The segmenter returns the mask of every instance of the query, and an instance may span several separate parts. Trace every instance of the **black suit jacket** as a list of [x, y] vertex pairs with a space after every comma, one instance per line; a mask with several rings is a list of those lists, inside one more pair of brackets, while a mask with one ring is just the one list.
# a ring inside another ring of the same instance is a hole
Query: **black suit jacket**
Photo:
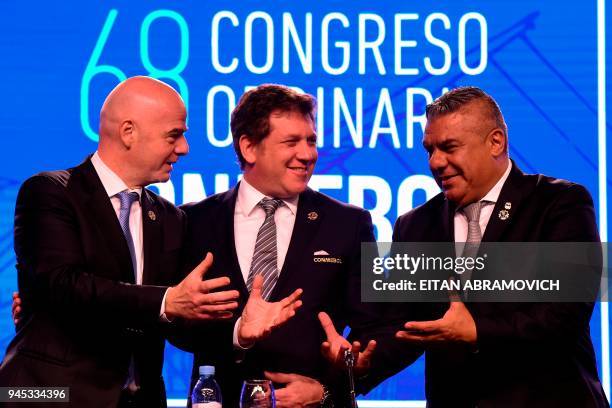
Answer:
[[184, 214], [170, 203], [144, 189], [142, 197], [144, 262], [143, 285], [134, 285], [133, 268], [128, 248], [115, 212], [89, 158], [80, 166], [63, 171], [41, 173], [24, 182], [18, 195], [15, 212], [14, 242], [17, 261], [19, 290], [24, 307], [16, 335], [9, 345], [0, 369], [0, 383], [4, 386], [70, 386], [70, 407], [115, 407], [126, 380], [131, 355], [137, 360], [141, 375], [140, 384], [150, 406], [166, 406], [165, 393], [161, 373], [164, 346], [163, 327], [159, 320], [160, 306], [167, 285], [173, 283], [178, 273], [184, 227]]
[[[291, 320], [242, 355], [238, 355], [233, 349], [232, 340], [233, 322], [219, 328], [216, 334], [204, 334], [195, 354], [193, 380], [197, 375], [197, 366], [209, 363], [217, 367], [217, 378], [222, 390], [225, 406], [237, 407], [242, 381], [248, 378], [263, 378], [263, 370], [301, 374], [328, 382], [328, 366], [319, 349], [325, 336], [317, 317], [319, 311], [328, 311], [338, 328], [348, 324], [357, 326], [371, 317], [360, 302], [360, 264], [361, 242], [374, 241], [370, 214], [365, 210], [339, 202], [320, 193], [307, 189], [299, 198], [295, 223], [286, 257], [278, 280], [270, 296], [270, 301], [280, 300], [299, 288], [303, 289], [302, 306]], [[207, 279], [227, 275], [231, 280], [231, 287], [240, 291], [238, 317], [249, 296], [239, 265], [234, 242], [234, 212], [238, 186], [230, 191], [210, 197], [196, 204], [183, 206], [188, 218], [188, 231], [186, 243], [189, 270], [210, 250], [214, 255], [213, 267], [207, 274]], [[325, 250], [330, 256], [318, 256], [313, 253]], [[338, 262], [324, 262], [334, 257]]]
[[[466, 303], [476, 324], [479, 350], [475, 353], [459, 346], [428, 350], [426, 354], [426, 394], [429, 407], [600, 407], [608, 406], [598, 375], [589, 327], [593, 303]], [[592, 200], [585, 188], [573, 183], [540, 175], [525, 175], [514, 165], [503, 187], [483, 236], [483, 242], [599, 242]], [[405, 304], [385, 338], [380, 341], [372, 373], [362, 384], [365, 391], [418, 357], [419, 350], [392, 339], [393, 334], [407, 320], [429, 320], [441, 317], [449, 304]], [[399, 242], [453, 242], [455, 207], [441, 193], [423, 205], [401, 216], [396, 222], [393, 239]], [[505, 220], [497, 216], [507, 202], [511, 203], [510, 217]]]

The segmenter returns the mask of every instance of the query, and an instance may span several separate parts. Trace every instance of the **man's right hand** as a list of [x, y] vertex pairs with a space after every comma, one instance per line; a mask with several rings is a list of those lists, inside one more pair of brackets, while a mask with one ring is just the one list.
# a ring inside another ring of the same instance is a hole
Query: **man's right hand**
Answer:
[[169, 288], [166, 296], [165, 313], [169, 319], [180, 318], [194, 320], [228, 319], [232, 317], [232, 311], [238, 307], [239, 292], [235, 290], [212, 292], [216, 289], [229, 285], [231, 280], [227, 277], [223, 277], [207, 280], [202, 280], [205, 274], [212, 264], [213, 260], [212, 254], [208, 253], [203, 261], [181, 282], [177, 286]]
[[359, 376], [366, 374], [370, 367], [370, 362], [374, 351], [376, 347], [376, 341], [370, 340], [365, 348], [362, 352], [360, 342], [356, 341], [352, 344], [337, 332], [333, 323], [328, 314], [321, 311], [318, 315], [319, 320], [327, 338], [325, 342], [322, 343], [321, 347], [322, 353], [326, 359], [337, 366], [344, 367], [344, 355], [345, 351], [350, 349], [354, 356], [354, 373]]
[[238, 343], [243, 347], [251, 347], [255, 341], [259, 340], [267, 336], [276, 328], [282, 325], [296, 314], [296, 310], [303, 304], [299, 298], [303, 292], [302, 289], [297, 289], [288, 296], [276, 302], [268, 302], [262, 298], [263, 277], [257, 274], [254, 279], [250, 295], [241, 316], [238, 328]]

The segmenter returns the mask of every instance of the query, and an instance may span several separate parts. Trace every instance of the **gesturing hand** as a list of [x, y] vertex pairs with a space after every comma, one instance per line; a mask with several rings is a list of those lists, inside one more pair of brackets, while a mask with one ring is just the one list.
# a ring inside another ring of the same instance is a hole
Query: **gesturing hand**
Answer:
[[176, 286], [169, 289], [166, 296], [165, 313], [170, 319], [177, 317], [193, 320], [227, 319], [232, 317], [232, 310], [238, 307], [237, 301], [239, 294], [236, 290], [212, 292], [214, 290], [229, 285], [230, 280], [227, 276], [208, 280], [202, 280], [212, 263], [213, 259], [212, 253], [208, 253], [204, 260], [186, 277]]
[[461, 342], [473, 345], [476, 343], [477, 337], [476, 325], [469, 311], [463, 302], [457, 301], [452, 301], [447, 311], [442, 318], [434, 321], [408, 322], [403, 326], [408, 330], [397, 331], [396, 337], [402, 340], [413, 342], [425, 345], [429, 345], [438, 343]]
[[275, 328], [281, 325], [295, 315], [295, 310], [303, 304], [299, 298], [302, 293], [302, 289], [295, 290], [292, 294], [277, 302], [269, 302], [263, 299], [261, 295], [262, 291], [263, 279], [262, 275], [256, 275], [254, 279], [250, 295], [242, 314], [238, 329], [238, 340], [241, 345], [246, 347], [251, 345], [256, 341], [266, 336]]
[[326, 341], [322, 343], [321, 348], [322, 353], [326, 359], [338, 366], [344, 367], [344, 355], [345, 351], [350, 349], [354, 356], [355, 360], [354, 367], [354, 371], [356, 375], [360, 376], [364, 374], [368, 371], [373, 353], [376, 347], [376, 341], [370, 340], [365, 348], [361, 353], [361, 343], [358, 341], [353, 342], [352, 344], [337, 332], [329, 315], [323, 311], [318, 314], [319, 321], [326, 335]]

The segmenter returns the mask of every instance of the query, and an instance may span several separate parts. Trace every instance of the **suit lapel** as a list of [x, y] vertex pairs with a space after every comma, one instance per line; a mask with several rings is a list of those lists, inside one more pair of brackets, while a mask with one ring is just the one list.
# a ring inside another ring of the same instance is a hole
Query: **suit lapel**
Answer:
[[514, 221], [514, 215], [519, 212], [520, 208], [525, 197], [530, 194], [532, 187], [530, 187], [522, 171], [512, 161], [512, 169], [506, 181], [503, 186], [483, 235], [482, 241], [487, 242], [495, 242], [502, 241], [504, 233]]
[[443, 248], [443, 253], [449, 257], [455, 257], [454, 232], [454, 217], [456, 208], [455, 204], [444, 198], [439, 210], [443, 217], [438, 217], [439, 221], [438, 225], [432, 225], [431, 229], [429, 241], [443, 243], [448, 243], [447, 245], [443, 245], [439, 248]]
[[292, 281], [292, 275], [298, 273], [303, 273], [303, 262], [309, 255], [307, 249], [310, 243], [314, 238], [319, 227], [325, 215], [317, 202], [315, 193], [312, 190], [308, 189], [300, 195], [298, 203], [296, 218], [284, 264], [282, 268], [277, 282], [270, 296], [270, 300], [275, 301], [279, 299], [284, 292], [285, 286]]
[[88, 208], [88, 211], [84, 211], [84, 216], [89, 217], [89, 222], [97, 227], [100, 236], [101, 242], [105, 242], [117, 265], [117, 279], [129, 282], [134, 282], [132, 263], [129, 250], [115, 211], [107, 194], [89, 158], [85, 162], [75, 168], [73, 176], [76, 180], [75, 187], [79, 190], [75, 192], [75, 199], [83, 202], [84, 208]]
[[143, 188], [141, 200], [143, 237], [143, 271], [142, 284], [150, 284], [154, 283], [153, 277], [159, 276], [159, 264], [158, 259], [162, 249], [163, 238], [162, 233], [162, 226], [163, 221], [160, 217], [163, 215], [152, 196], [152, 193]]

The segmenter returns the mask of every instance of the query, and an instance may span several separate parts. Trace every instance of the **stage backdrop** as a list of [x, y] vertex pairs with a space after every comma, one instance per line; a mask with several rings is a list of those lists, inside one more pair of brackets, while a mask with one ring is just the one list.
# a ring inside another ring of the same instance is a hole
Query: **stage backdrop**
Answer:
[[[103, 97], [120, 81], [132, 75], [149, 75], [167, 82], [179, 90], [188, 105], [190, 155], [178, 163], [170, 181], [156, 190], [176, 204], [197, 200], [235, 185], [239, 174], [229, 132], [229, 114], [241, 94], [250, 87], [269, 82], [294, 86], [317, 96], [319, 162], [311, 186], [337, 198], [370, 209], [379, 241], [390, 240], [393, 222], [401, 214], [439, 192], [428, 171], [426, 156], [421, 146], [425, 104], [448, 89], [461, 85], [478, 85], [492, 94], [501, 106], [509, 127], [511, 156], [525, 172], [541, 172], [583, 183], [594, 196], [602, 238], [607, 241], [607, 197], [605, 96], [605, 44], [604, 1], [421, 1], [417, 2], [395, 1], [140, 1], [56, 2], [4, 0], [0, 4], [0, 73], [1, 77], [0, 128], [5, 151], [0, 169], [0, 349], [4, 349], [15, 332], [9, 315], [11, 292], [17, 288], [12, 247], [13, 208], [18, 187], [25, 178], [39, 171], [66, 168], [78, 163], [96, 148], [98, 113]], [[362, 406], [383, 406], [375, 400], [423, 401], [423, 365], [421, 360], [367, 395]], [[185, 398], [192, 358], [168, 346], [165, 370], [169, 399]], [[610, 382], [607, 303], [596, 307], [592, 323], [592, 334], [606, 391]], [[422, 402], [406, 402], [403, 406], [420, 406]]]

